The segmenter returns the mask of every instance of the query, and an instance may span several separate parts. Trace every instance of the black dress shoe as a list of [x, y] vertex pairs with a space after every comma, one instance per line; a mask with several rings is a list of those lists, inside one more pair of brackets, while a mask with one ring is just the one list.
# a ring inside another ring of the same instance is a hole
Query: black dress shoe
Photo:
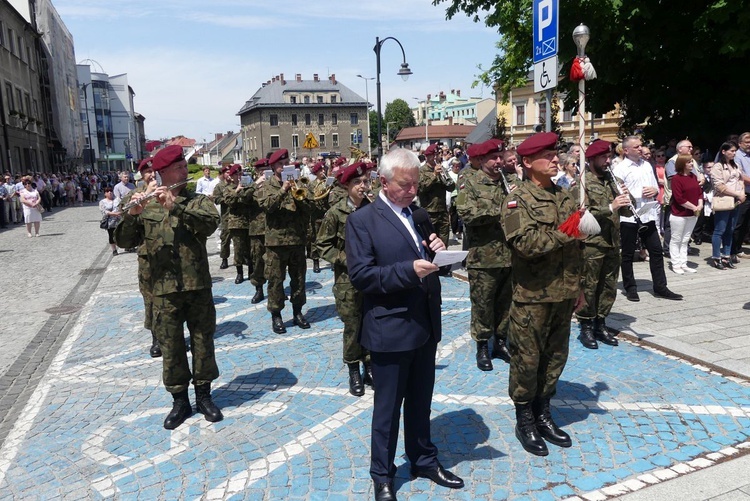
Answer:
[[626, 292], [626, 299], [632, 302], [639, 302], [640, 300], [639, 296], [636, 290], [635, 289], [627, 291]]
[[254, 295], [251, 300], [251, 304], [256, 304], [260, 302], [265, 298], [262, 286], [258, 286]]
[[392, 482], [382, 483], [377, 483], [377, 481], [374, 485], [375, 501], [397, 501], [394, 488]]
[[354, 396], [358, 397], [363, 396], [365, 392], [362, 378], [359, 366], [359, 362], [347, 364], [349, 371], [349, 392]]
[[489, 354], [488, 341], [477, 341], [476, 362], [479, 369], [483, 371], [493, 371], [493, 366]]
[[441, 486], [454, 489], [464, 488], [464, 481], [459, 477], [447, 470], [439, 463], [438, 463], [436, 467], [431, 469], [421, 469], [412, 468], [411, 473], [412, 477], [419, 477], [426, 478]]
[[654, 290], [654, 295], [657, 297], [666, 299], [671, 300], [682, 300], [683, 296], [679, 294], [673, 292], [667, 288], [663, 288], [665, 289]]
[[499, 339], [496, 334], [494, 337], [492, 352], [492, 358], [499, 359], [503, 360], [506, 363], [510, 363], [511, 356], [507, 347], [505, 339]]
[[312, 326], [310, 324], [305, 317], [301, 312], [298, 312], [294, 314], [293, 321], [294, 324], [303, 329], [308, 329]]
[[363, 383], [368, 386], [374, 387], [374, 379], [372, 373], [372, 366], [370, 362], [364, 362], [364, 366]]
[[272, 314], [272, 326], [273, 332], [279, 334], [283, 334], [287, 332], [280, 314]]
[[221, 260], [220, 269], [226, 269], [229, 267], [228, 262], [228, 258], [227, 260], [226, 258]]

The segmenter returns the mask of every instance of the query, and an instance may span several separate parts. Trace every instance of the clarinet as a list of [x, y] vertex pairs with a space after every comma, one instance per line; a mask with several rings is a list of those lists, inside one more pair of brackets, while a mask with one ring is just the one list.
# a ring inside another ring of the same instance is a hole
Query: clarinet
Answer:
[[[635, 208], [633, 195], [628, 194], [629, 198], [629, 203], [628, 207], [631, 211], [638, 227], [637, 230], [639, 232], [643, 232], [647, 230], [647, 226], [642, 222]], [[606, 166], [607, 170], [608, 171], [617, 190], [619, 195], [625, 194], [622, 188], [618, 182], [610, 166]]]

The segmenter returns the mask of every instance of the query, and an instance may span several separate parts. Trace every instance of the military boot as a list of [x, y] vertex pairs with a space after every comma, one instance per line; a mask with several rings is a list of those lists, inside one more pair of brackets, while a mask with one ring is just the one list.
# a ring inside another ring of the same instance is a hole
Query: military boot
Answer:
[[527, 404], [516, 404], [515, 407], [516, 418], [515, 435], [525, 450], [530, 453], [539, 456], [546, 456], [550, 453], [535, 424], [535, 420], [531, 403]]
[[476, 362], [479, 369], [483, 371], [492, 371], [493, 367], [489, 353], [488, 341], [477, 341]]
[[589, 349], [598, 349], [598, 345], [596, 340], [594, 336], [594, 325], [592, 319], [579, 319], [580, 330], [580, 334], [579, 338], [583, 346]]
[[347, 364], [349, 371], [349, 392], [353, 395], [358, 397], [363, 396], [365, 392], [362, 378], [359, 367], [359, 361], [354, 363], [349, 363]]
[[211, 386], [209, 382], [201, 385], [195, 385], [196, 403], [196, 407], [198, 412], [204, 415], [205, 419], [210, 422], [217, 422], [223, 420], [223, 415], [221, 411], [212, 400], [211, 395]]
[[372, 373], [372, 366], [370, 362], [366, 361], [364, 363], [364, 370], [363, 383], [371, 387], [374, 387], [374, 381]]
[[500, 339], [498, 335], [494, 335], [493, 339], [492, 358], [498, 358], [502, 360], [507, 363], [510, 363], [510, 359], [511, 357], [508, 349], [506, 345], [506, 339]]
[[321, 269], [320, 267], [320, 263], [319, 259], [313, 259], [313, 272], [316, 273], [320, 273]]
[[301, 307], [296, 307], [296, 305], [293, 309], [293, 323], [303, 329], [309, 329], [311, 326], [301, 311]]
[[229, 267], [227, 258], [222, 258], [221, 263], [219, 268], [222, 269], [226, 269]]
[[615, 337], [611, 335], [606, 326], [605, 318], [597, 317], [594, 321], [593, 331], [595, 339], [596, 339], [607, 345], [614, 346], [618, 346], [619, 343]]
[[236, 266], [237, 274], [236, 278], [235, 279], [235, 284], [241, 284], [244, 280], [243, 269], [242, 265], [238, 265], [240, 266]]
[[279, 334], [283, 334], [287, 332], [282, 319], [280, 312], [272, 312], [272, 326], [273, 332]]
[[152, 345], [149, 352], [151, 357], [153, 358], [157, 358], [162, 356], [162, 352], [157, 339], [154, 333], [152, 331]]
[[537, 397], [532, 404], [532, 409], [535, 421], [536, 428], [540, 435], [547, 441], [560, 447], [571, 447], [572, 443], [571, 437], [557, 426], [552, 419], [550, 408], [550, 398]]
[[262, 286], [256, 286], [256, 291], [254, 295], [251, 300], [251, 304], [256, 304], [260, 302], [265, 298]]
[[173, 408], [166, 417], [163, 425], [165, 429], [172, 430], [176, 428], [185, 421], [188, 417], [192, 415], [192, 408], [189, 399], [187, 390], [180, 391], [182, 392], [172, 394], [173, 398]]

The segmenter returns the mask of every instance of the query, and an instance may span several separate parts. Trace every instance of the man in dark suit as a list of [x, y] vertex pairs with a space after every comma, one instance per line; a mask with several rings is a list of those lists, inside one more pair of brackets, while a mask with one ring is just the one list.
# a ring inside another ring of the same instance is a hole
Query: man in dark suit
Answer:
[[396, 470], [394, 462], [399, 430], [400, 409], [404, 405], [405, 449], [410, 462], [412, 476], [428, 478], [444, 487], [459, 488], [465, 486], [463, 480], [443, 468], [437, 458], [437, 449], [430, 439], [430, 410], [435, 377], [435, 360], [437, 344], [441, 340], [440, 282], [436, 273], [439, 268], [424, 258], [428, 255], [444, 249], [444, 244], [436, 235], [430, 222], [415, 225], [411, 212], [424, 210], [412, 204], [417, 192], [420, 162], [414, 153], [403, 149], [396, 149], [384, 156], [380, 165], [381, 191], [373, 203], [351, 214], [347, 220], [345, 241], [349, 274], [352, 284], [363, 293], [362, 325], [359, 337], [360, 344], [370, 351], [375, 390], [371, 437], [371, 473], [377, 501], [396, 500], [393, 481]]

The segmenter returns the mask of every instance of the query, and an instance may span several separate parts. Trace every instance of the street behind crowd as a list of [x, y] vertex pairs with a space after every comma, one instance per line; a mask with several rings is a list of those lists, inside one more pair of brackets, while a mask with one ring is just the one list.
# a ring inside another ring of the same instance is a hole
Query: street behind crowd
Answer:
[[[45, 215], [39, 239], [28, 239], [20, 226], [0, 233], [0, 255], [10, 278], [0, 294], [4, 311], [3, 349], [0, 353], [0, 404], [6, 412], [0, 422], [0, 491], [10, 498], [235, 499], [362, 499], [372, 497], [368, 467], [372, 391], [361, 398], [349, 396], [341, 353], [341, 326], [333, 305], [331, 269], [307, 273], [307, 316], [314, 327], [306, 332], [293, 327], [286, 311], [287, 336], [273, 335], [265, 302], [251, 306], [252, 285], [233, 283], [233, 270], [220, 270], [215, 239], [208, 242], [217, 311], [216, 353], [222, 375], [216, 383], [216, 398], [227, 419], [212, 425], [196, 414], [172, 433], [162, 428], [162, 420], [171, 402], [160, 382], [161, 360], [148, 357], [150, 337], [142, 327], [142, 304], [137, 287], [135, 254], [110, 255], [106, 233], [98, 227], [98, 206], [62, 208]], [[688, 259], [699, 266], [696, 275], [668, 276], [670, 288], [686, 297], [681, 303], [651, 296], [647, 263], [635, 264], [642, 302], [632, 304], [619, 295], [609, 325], [631, 334], [618, 348], [583, 349], [576, 339], [578, 328], [573, 323], [570, 359], [554, 401], [561, 425], [574, 437], [572, 449], [553, 448], [546, 459], [525, 454], [513, 434], [513, 407], [507, 395], [508, 368], [498, 360], [492, 373], [476, 370], [469, 326], [469, 293], [466, 281], [443, 277], [444, 339], [440, 346], [432, 419], [433, 433], [445, 466], [466, 479], [466, 488], [450, 492], [422, 479], [410, 480], [402, 447], [398, 451], [396, 487], [402, 499], [605, 499], [625, 495], [624, 499], [750, 499], [750, 455], [750, 339], [748, 335], [750, 260], [743, 260], [735, 271], [708, 267], [709, 245], [703, 243], [700, 256]]]

